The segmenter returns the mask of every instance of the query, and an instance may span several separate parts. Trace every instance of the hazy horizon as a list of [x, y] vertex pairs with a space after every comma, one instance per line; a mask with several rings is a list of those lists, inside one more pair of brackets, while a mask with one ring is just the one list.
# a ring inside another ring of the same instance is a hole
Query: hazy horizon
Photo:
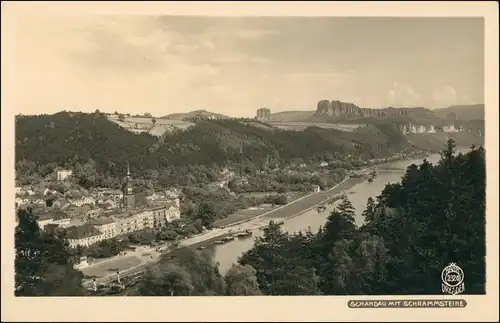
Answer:
[[351, 102], [363, 108], [408, 107], [443, 108], [455, 105], [484, 104], [484, 23], [482, 18], [359, 18], [337, 17], [254, 17], [237, 18], [164, 16], [82, 16], [48, 16], [41, 14], [22, 18], [16, 26], [14, 47], [16, 75], [15, 86], [28, 94], [18, 98], [19, 106], [15, 114], [52, 114], [63, 110], [89, 112], [96, 111], [141, 114], [148, 112], [158, 117], [170, 114], [201, 110], [233, 116], [254, 116], [257, 109], [267, 107], [274, 113], [284, 111], [314, 111], [318, 101], [325, 99]]

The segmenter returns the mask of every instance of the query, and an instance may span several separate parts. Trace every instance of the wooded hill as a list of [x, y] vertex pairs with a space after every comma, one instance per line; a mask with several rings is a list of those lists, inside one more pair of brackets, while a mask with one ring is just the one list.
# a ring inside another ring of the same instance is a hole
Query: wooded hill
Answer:
[[271, 158], [278, 163], [299, 159], [313, 161], [319, 161], [336, 156], [349, 156], [369, 158], [382, 156], [411, 147], [406, 138], [394, 125], [388, 124], [369, 125], [351, 133], [332, 129], [310, 127], [303, 131], [270, 130], [250, 124], [250, 120], [198, 120], [196, 125], [185, 131], [158, 138], [147, 134], [134, 134], [109, 121], [103, 115], [66, 112], [61, 112], [53, 115], [21, 116], [16, 117], [16, 162], [35, 162], [38, 166], [50, 164], [62, 166], [88, 162], [89, 158], [95, 162], [97, 172], [113, 175], [122, 174], [128, 162], [136, 175], [153, 169], [158, 170], [186, 165], [224, 166], [241, 161], [248, 161], [258, 165]]

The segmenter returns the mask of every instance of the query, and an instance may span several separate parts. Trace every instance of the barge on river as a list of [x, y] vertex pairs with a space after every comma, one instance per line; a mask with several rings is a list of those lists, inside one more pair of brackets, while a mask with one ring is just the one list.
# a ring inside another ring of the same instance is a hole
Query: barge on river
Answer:
[[235, 235], [239, 238], [245, 238], [251, 236], [252, 236], [253, 232], [250, 230], [247, 230], [240, 232]]

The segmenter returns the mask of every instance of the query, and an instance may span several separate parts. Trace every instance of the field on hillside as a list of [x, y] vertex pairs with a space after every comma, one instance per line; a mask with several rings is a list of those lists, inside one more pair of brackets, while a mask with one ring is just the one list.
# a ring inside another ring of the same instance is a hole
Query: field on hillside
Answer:
[[272, 121], [268, 123], [280, 129], [288, 130], [292, 130], [299, 131], [306, 129], [308, 127], [315, 126], [320, 128], [329, 129], [334, 129], [347, 132], [353, 132], [357, 128], [361, 126], [360, 124], [343, 124], [333, 123], [311, 122], [284, 122]]
[[111, 116], [107, 118], [113, 122], [130, 131], [137, 134], [139, 133], [146, 132], [152, 135], [156, 136], [160, 136], [167, 131], [172, 131], [177, 129], [184, 130], [195, 124], [194, 123], [180, 120], [159, 119], [155, 119], [156, 121], [153, 126], [152, 118], [142, 117], [125, 117], [123, 122], [117, 119], [119, 117]]

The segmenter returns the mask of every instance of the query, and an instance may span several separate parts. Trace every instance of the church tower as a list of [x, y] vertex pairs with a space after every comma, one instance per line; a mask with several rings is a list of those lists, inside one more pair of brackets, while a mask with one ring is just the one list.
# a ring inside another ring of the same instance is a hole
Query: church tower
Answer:
[[126, 181], [123, 192], [123, 206], [126, 208], [134, 208], [135, 206], [135, 196], [133, 192], [133, 188], [131, 183], [131, 179], [129, 165], [127, 165], [127, 175], [125, 179]]

